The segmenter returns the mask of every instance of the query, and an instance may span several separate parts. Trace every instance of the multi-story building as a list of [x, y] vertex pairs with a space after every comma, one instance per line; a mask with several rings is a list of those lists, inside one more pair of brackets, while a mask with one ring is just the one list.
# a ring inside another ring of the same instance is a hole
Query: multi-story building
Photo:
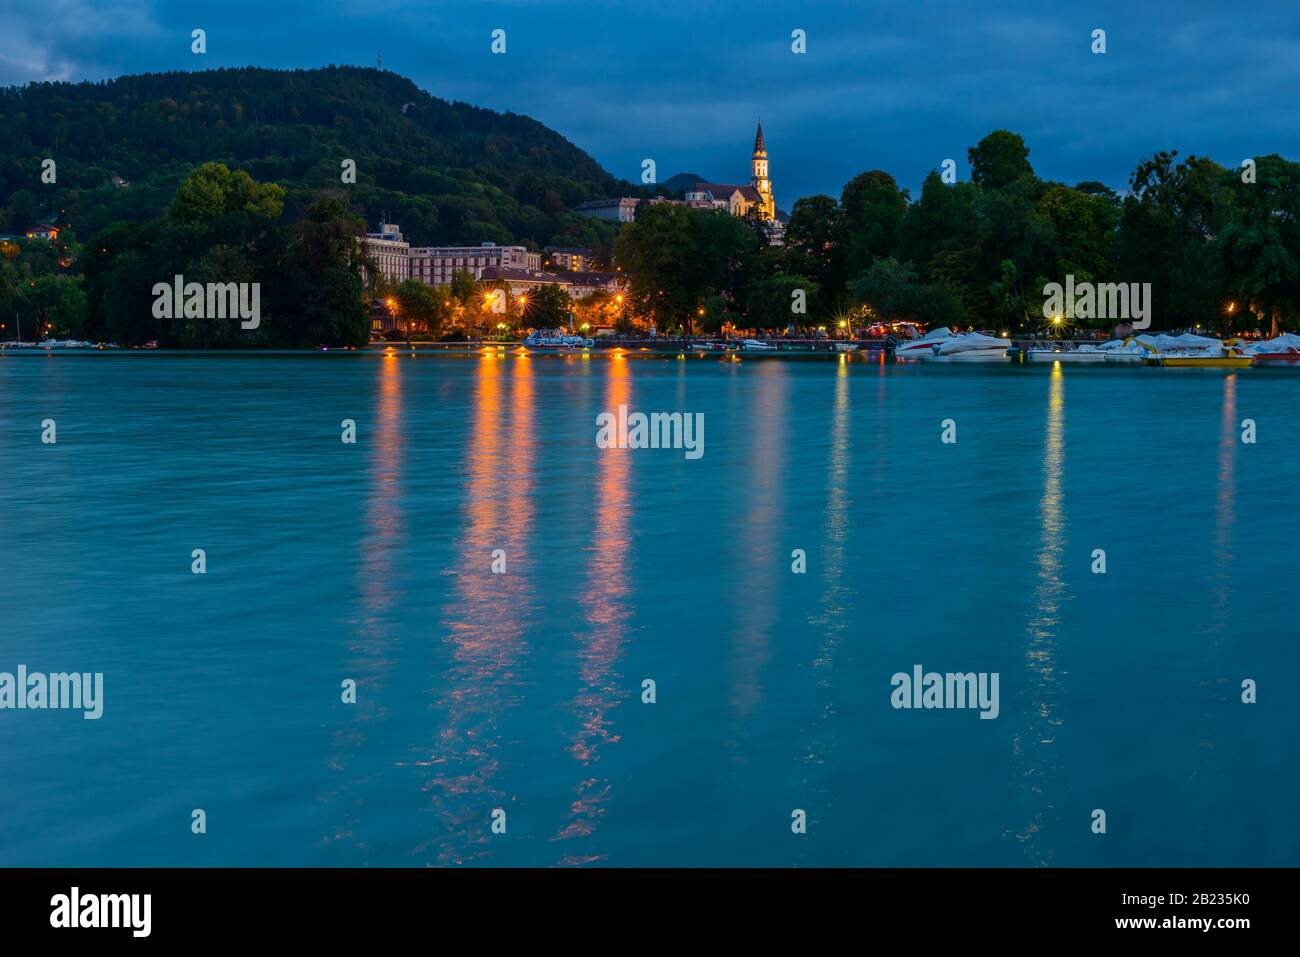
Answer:
[[620, 223], [627, 223], [635, 221], [637, 208], [640, 201], [634, 197], [623, 197], [585, 202], [574, 208], [575, 212], [592, 217]]
[[595, 266], [595, 252], [589, 248], [546, 246], [544, 250], [544, 255], [547, 267], [558, 271], [577, 272], [584, 272], [591, 271]]
[[559, 286], [574, 299], [583, 299], [599, 291], [615, 294], [623, 290], [626, 280], [626, 274], [619, 272], [547, 272], [508, 268], [488, 267], [481, 278], [486, 282], [504, 282], [512, 297], [548, 285]]
[[377, 233], [367, 233], [362, 242], [363, 251], [374, 263], [379, 274], [387, 281], [394, 284], [399, 283], [409, 277], [408, 261], [409, 245], [403, 238], [398, 225], [381, 222]]
[[414, 247], [409, 250], [409, 276], [431, 285], [440, 286], [450, 285], [454, 272], [467, 272], [476, 279], [482, 279], [484, 270], [491, 268], [511, 268], [529, 270], [541, 270], [542, 253], [529, 251], [524, 246], [501, 246], [491, 243], [484, 243], [478, 246], [444, 247]]

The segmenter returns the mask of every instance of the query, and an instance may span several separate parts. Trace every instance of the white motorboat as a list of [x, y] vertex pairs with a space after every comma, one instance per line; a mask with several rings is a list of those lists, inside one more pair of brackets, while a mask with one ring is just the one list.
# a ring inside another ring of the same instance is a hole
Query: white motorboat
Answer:
[[1146, 354], [1145, 350], [1137, 351], [1126, 349], [1112, 350], [1102, 353], [1105, 363], [1140, 365], [1144, 363]]
[[1064, 345], [1058, 346], [1047, 346], [1026, 349], [1024, 353], [1026, 361], [1041, 362], [1085, 363], [1100, 363], [1105, 361], [1107, 353], [1089, 344], [1085, 344], [1075, 348], [1070, 348]]
[[1102, 344], [1098, 349], [1102, 353], [1105, 363], [1138, 365], [1142, 364], [1148, 351], [1132, 339], [1123, 340], [1115, 339]]
[[895, 358], [901, 360], [912, 360], [932, 357], [935, 353], [935, 348], [949, 339], [953, 338], [953, 334], [948, 327], [939, 327], [918, 338], [899, 342], [894, 351]]
[[752, 339], [745, 339], [741, 345], [743, 351], [777, 351], [777, 347], [772, 344], [758, 340]]
[[951, 362], [976, 362], [1007, 361], [1010, 344], [1009, 340], [976, 332], [952, 336], [936, 345], [933, 355], [923, 357], [928, 361]]

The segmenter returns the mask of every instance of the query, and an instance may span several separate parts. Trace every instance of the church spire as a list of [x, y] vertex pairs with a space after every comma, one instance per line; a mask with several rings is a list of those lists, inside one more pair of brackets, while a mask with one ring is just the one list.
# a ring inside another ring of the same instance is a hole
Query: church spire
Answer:
[[771, 181], [769, 176], [767, 152], [760, 118], [758, 122], [752, 160], [752, 176], [750, 184], [757, 193], [759, 198], [756, 204], [763, 219], [774, 220], [776, 213]]

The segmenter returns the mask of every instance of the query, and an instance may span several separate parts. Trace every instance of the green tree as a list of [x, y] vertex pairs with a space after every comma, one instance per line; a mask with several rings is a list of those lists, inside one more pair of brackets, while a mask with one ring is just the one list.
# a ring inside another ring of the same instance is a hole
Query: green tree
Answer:
[[819, 290], [818, 305], [821, 312], [828, 311], [835, 296], [842, 292], [845, 284], [845, 252], [843, 244], [843, 225], [839, 204], [832, 196], [819, 195], [800, 199], [795, 202], [786, 231], [785, 241], [787, 251], [797, 255], [786, 263], [790, 270], [807, 275], [816, 281]]
[[840, 214], [845, 255], [845, 268], [850, 276], [866, 270], [877, 259], [894, 255], [897, 251], [908, 206], [907, 193], [899, 189], [891, 174], [877, 170], [860, 174], [848, 182], [843, 189], [840, 201]]
[[440, 330], [445, 310], [443, 306], [444, 299], [433, 287], [415, 279], [406, 279], [398, 285], [393, 294], [395, 302], [399, 328], [409, 336], [413, 333], [423, 333], [435, 338]]
[[[699, 277], [703, 287], [699, 299], [714, 295], [721, 295], [733, 302], [738, 302], [744, 294], [760, 248], [766, 245], [761, 222], [734, 217], [723, 211], [691, 211], [697, 238]], [[696, 312], [702, 303], [697, 299]]]
[[[1044, 252], [1040, 287], [1048, 282], [1065, 283], [1067, 276], [1073, 276], [1076, 283], [1089, 282], [1119, 281], [1123, 277], [1114, 276], [1114, 245], [1118, 220], [1118, 211], [1112, 194], [1086, 192], [1059, 184], [1049, 184], [1045, 188], [1036, 211], [1053, 228], [1050, 242]], [[1098, 316], [1088, 322], [1102, 327], [1113, 325], [1117, 317]]]
[[[270, 324], [251, 331], [241, 329], [239, 317], [232, 315], [222, 318], [207, 316], [196, 318], [178, 315], [170, 321], [169, 338], [182, 348], [226, 348], [260, 343]], [[220, 243], [186, 264], [184, 274], [186, 282], [211, 283], [242, 283], [251, 284], [257, 280], [254, 263], [242, 249]], [[259, 320], [267, 320], [266, 316], [260, 314], [263, 303], [259, 302]]]
[[1249, 303], [1253, 311], [1267, 321], [1272, 336], [1276, 336], [1283, 321], [1295, 319], [1300, 298], [1300, 173], [1300, 165], [1272, 154], [1255, 159], [1255, 183], [1242, 183], [1235, 172], [1226, 173], [1226, 182], [1231, 183], [1235, 194], [1234, 214], [1218, 236], [1218, 255], [1223, 268], [1224, 284], [1234, 298], [1233, 307], [1219, 309], [1225, 331], [1231, 331], [1233, 321], [1246, 312], [1239, 303]]
[[979, 143], [968, 150], [972, 181], [985, 188], [999, 189], [1019, 179], [1033, 176], [1033, 170], [1028, 158], [1030, 152], [1021, 136], [1006, 130], [996, 130], [983, 138]]
[[778, 275], [751, 283], [748, 289], [746, 307], [749, 324], [758, 329], [781, 329], [791, 325], [803, 325], [807, 323], [807, 314], [794, 312], [792, 307], [798, 301], [814, 302], [818, 293], [817, 284], [810, 278], [792, 275]]
[[629, 276], [627, 300], [630, 310], [644, 319], [655, 321], [660, 328], [688, 327], [704, 295], [705, 285], [697, 217], [703, 214], [686, 207], [667, 204], [656, 204], [645, 207], [636, 220], [623, 228], [615, 244], [615, 260]]
[[1117, 272], [1127, 281], [1150, 282], [1154, 328], [1171, 328], [1197, 324], [1216, 324], [1222, 315], [1217, 273], [1220, 257], [1212, 253], [1219, 237], [1232, 218], [1232, 192], [1225, 187], [1223, 168], [1208, 159], [1192, 156], [1177, 162], [1177, 151], [1163, 151], [1140, 163], [1130, 178], [1130, 193], [1123, 201], [1116, 243]]
[[526, 323], [532, 327], [548, 329], [568, 326], [573, 308], [573, 301], [567, 292], [557, 284], [548, 283], [535, 288], [529, 295], [524, 315]]
[[36, 277], [23, 291], [22, 300], [26, 307], [25, 311], [33, 324], [33, 339], [48, 337], [58, 338], [79, 337], [86, 335], [87, 302], [80, 277], [47, 274]]
[[276, 184], [257, 184], [245, 170], [231, 170], [222, 163], [208, 162], [197, 168], [180, 184], [167, 215], [174, 221], [188, 225], [206, 225], [228, 213], [243, 212], [272, 222], [278, 220], [283, 209], [284, 189]]
[[474, 277], [472, 273], [464, 270], [455, 270], [452, 274], [449, 286], [450, 296], [464, 306], [477, 306], [482, 298], [482, 291], [479, 283]]
[[281, 257], [281, 264], [271, 284], [277, 291], [274, 299], [277, 321], [267, 332], [279, 343], [298, 346], [335, 345], [363, 345], [369, 340], [369, 318], [358, 238], [365, 225], [338, 193], [326, 192], [310, 206], [305, 218], [290, 229]]

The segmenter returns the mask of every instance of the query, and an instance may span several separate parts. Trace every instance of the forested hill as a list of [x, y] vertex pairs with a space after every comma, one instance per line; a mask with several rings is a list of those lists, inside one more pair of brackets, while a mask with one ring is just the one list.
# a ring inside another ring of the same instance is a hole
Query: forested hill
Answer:
[[[330, 67], [288, 71], [252, 68], [136, 75], [95, 83], [40, 83], [0, 90], [0, 233], [20, 231], [39, 219], [56, 218], [85, 238], [113, 220], [144, 221], [163, 212], [184, 175], [203, 162], [216, 161], [248, 171], [258, 182], [278, 182], [287, 189], [287, 214], [297, 216], [320, 187], [340, 187], [341, 162], [355, 159], [358, 182], [348, 192], [372, 227], [384, 209], [415, 244], [525, 241], [582, 244], [604, 240], [593, 221], [569, 212], [579, 202], [608, 195], [640, 195], [641, 188], [616, 180], [590, 156], [552, 130], [527, 117], [438, 99], [397, 74], [368, 68]], [[41, 160], [56, 159], [57, 184], [41, 184]]]

